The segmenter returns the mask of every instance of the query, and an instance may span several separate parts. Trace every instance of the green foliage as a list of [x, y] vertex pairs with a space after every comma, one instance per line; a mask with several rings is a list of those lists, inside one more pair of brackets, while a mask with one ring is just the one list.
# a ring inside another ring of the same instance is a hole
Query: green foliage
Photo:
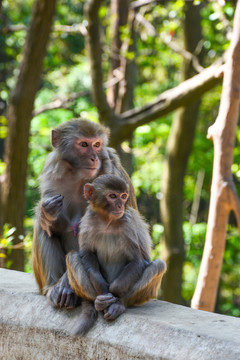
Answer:
[[240, 316], [240, 286], [239, 288], [240, 280], [240, 255], [239, 236], [238, 229], [230, 225], [228, 227], [226, 244], [221, 275], [219, 293], [219, 297], [217, 307], [218, 311], [227, 315]]
[[183, 273], [183, 279], [182, 294], [184, 301], [189, 304], [191, 299], [193, 295], [197, 280], [197, 278], [201, 261], [203, 248], [204, 243], [206, 234], [206, 223], [199, 223], [192, 225], [188, 222], [183, 223], [183, 230], [185, 242], [186, 254], [186, 259], [184, 264]]
[[[216, 310], [223, 314], [235, 316], [240, 316], [240, 310], [239, 306], [240, 296], [240, 290], [239, 286], [240, 278], [240, 257], [239, 236], [237, 228], [230, 225], [229, 224], [227, 232], [226, 244], [220, 281], [218, 298]], [[187, 222], [183, 224], [184, 235], [186, 250], [186, 258], [183, 270], [183, 278], [182, 295], [185, 302], [189, 305], [193, 295], [195, 288], [199, 271], [207, 227], [206, 228], [206, 223], [200, 223], [192, 225]]]

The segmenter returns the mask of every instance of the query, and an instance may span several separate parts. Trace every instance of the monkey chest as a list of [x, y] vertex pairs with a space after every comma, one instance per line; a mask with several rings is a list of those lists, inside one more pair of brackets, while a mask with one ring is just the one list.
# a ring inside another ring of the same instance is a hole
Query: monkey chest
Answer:
[[97, 255], [100, 266], [105, 277], [107, 281], [111, 283], [114, 279], [118, 277], [128, 260], [126, 255], [125, 250], [121, 243], [121, 239], [117, 236], [113, 235], [106, 235], [99, 238], [98, 244]]

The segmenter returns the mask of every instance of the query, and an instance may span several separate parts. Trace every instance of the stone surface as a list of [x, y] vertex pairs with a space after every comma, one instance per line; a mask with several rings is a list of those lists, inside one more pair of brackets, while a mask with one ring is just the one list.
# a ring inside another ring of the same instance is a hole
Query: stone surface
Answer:
[[70, 311], [53, 309], [48, 303], [45, 297], [38, 295], [38, 290], [32, 275], [8, 270], [0, 269], [0, 359], [9, 360], [21, 360], [89, 359], [117, 360], [124, 359], [131, 360], [135, 359], [182, 360], [235, 360], [240, 359], [240, 319], [199, 311], [157, 300], [153, 300], [142, 306], [129, 309], [113, 323], [107, 323], [100, 314], [92, 330], [83, 338], [70, 336], [71, 329], [76, 325], [81, 308]]

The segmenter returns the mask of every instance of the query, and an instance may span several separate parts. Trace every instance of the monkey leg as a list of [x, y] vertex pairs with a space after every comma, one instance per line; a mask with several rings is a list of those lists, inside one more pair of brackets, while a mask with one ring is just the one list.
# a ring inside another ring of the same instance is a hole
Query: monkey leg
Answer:
[[41, 293], [47, 296], [48, 299], [52, 306], [57, 307], [62, 307], [64, 306], [70, 308], [77, 306], [79, 301], [76, 295], [71, 288], [67, 279], [65, 258], [65, 254], [57, 237], [49, 237], [46, 232], [41, 229], [40, 226], [36, 225], [35, 229], [32, 253], [33, 269], [35, 277], [40, 289]]
[[162, 277], [166, 270], [166, 265], [164, 261], [157, 259], [149, 264], [144, 271], [142, 277], [136, 283], [132, 288], [129, 293], [124, 296], [121, 300], [126, 307], [134, 305], [139, 305], [153, 298], [156, 298], [161, 282]]
[[52, 286], [57, 283], [62, 276], [66, 270], [65, 255], [62, 249], [58, 238], [53, 237], [49, 237], [46, 232], [41, 229], [40, 226], [36, 225], [34, 231], [34, 235], [32, 251], [33, 270], [38, 284], [42, 293], [45, 294], [48, 287]]
[[79, 297], [83, 298], [90, 301], [94, 301], [95, 300], [97, 296], [96, 292], [91, 283], [88, 275], [82, 263], [81, 258], [78, 252], [73, 252], [73, 251], [69, 253], [68, 253], [66, 257], [66, 262], [69, 282], [71, 287]]
[[75, 325], [70, 330], [71, 334], [74, 335], [82, 336], [86, 334], [93, 325], [97, 316], [97, 311], [95, 310], [93, 302], [89, 302], [88, 300], [82, 300], [81, 311], [80, 317], [77, 319]]
[[[74, 290], [77, 295], [82, 298], [90, 301], [94, 301], [95, 308], [98, 312], [106, 310], [110, 305], [118, 301], [116, 297], [110, 293], [98, 295], [96, 291], [92, 285], [88, 274], [85, 269], [84, 265], [82, 263], [82, 259], [79, 252], [71, 252], [67, 255], [66, 259], [68, 278], [71, 286]], [[113, 312], [116, 313], [116, 308]]]

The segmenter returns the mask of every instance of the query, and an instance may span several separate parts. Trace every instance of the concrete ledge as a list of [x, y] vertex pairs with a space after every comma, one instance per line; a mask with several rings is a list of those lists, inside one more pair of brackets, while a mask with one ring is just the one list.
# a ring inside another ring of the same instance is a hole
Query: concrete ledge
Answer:
[[17, 360], [92, 359], [117, 360], [124, 359], [131, 360], [135, 359], [182, 360], [235, 360], [240, 359], [240, 319], [199, 311], [168, 303], [154, 300], [140, 307], [131, 308], [113, 323], [107, 323], [100, 315], [91, 331], [83, 338], [70, 336], [70, 330], [77, 320], [80, 312], [80, 308], [72, 311], [56, 310], [49, 305], [44, 297], [39, 295], [32, 275], [15, 271], [0, 269], [0, 359], [9, 360]]

